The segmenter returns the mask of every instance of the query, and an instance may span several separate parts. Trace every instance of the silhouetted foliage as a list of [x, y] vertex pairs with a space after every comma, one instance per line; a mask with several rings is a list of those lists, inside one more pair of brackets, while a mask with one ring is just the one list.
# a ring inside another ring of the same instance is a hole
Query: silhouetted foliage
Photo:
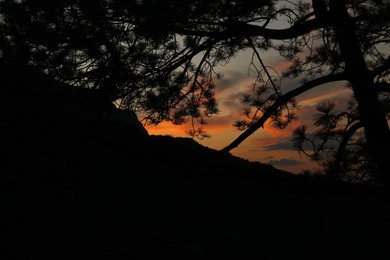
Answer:
[[339, 112], [335, 110], [336, 105], [332, 102], [321, 103], [317, 107], [318, 114], [314, 118], [314, 124], [318, 129], [313, 133], [308, 133], [306, 125], [294, 129], [292, 141], [295, 149], [309, 157], [321, 165], [330, 178], [343, 180], [353, 182], [376, 182], [372, 173], [375, 172], [375, 168], [367, 152], [366, 142], [362, 130], [362, 125], [358, 118], [357, 106], [355, 101], [350, 103], [348, 111]]
[[[388, 38], [389, 18], [387, 14], [390, 4], [386, 1], [315, 1], [293, 3], [288, 1], [278, 1], [274, 6], [264, 5], [261, 11], [251, 12], [251, 17], [237, 16], [226, 18], [216, 16], [214, 21], [199, 21], [200, 26], [184, 27], [176, 30], [182, 34], [203, 37], [210, 39], [223, 39], [224, 49], [235, 52], [239, 49], [249, 49], [253, 51], [253, 57], [249, 64], [256, 77], [253, 87], [253, 95], [244, 95], [243, 102], [249, 106], [244, 113], [249, 119], [238, 121], [235, 125], [240, 129], [246, 131], [221, 151], [230, 151], [270, 119], [280, 128], [284, 128], [296, 117], [295, 113], [297, 104], [294, 98], [311, 89], [320, 87], [327, 83], [338, 82], [352, 89], [356, 101], [355, 114], [348, 118], [349, 111], [341, 111], [337, 118], [330, 119], [327, 111], [319, 111], [325, 113], [325, 117], [316, 121], [317, 126], [323, 125], [324, 129], [317, 133], [322, 143], [316, 146], [312, 158], [319, 160], [319, 151], [325, 152], [332, 134], [336, 134], [335, 124], [344, 125], [344, 130], [337, 135], [347, 135], [340, 142], [340, 146], [334, 158], [330, 172], [331, 179], [354, 175], [365, 176], [379, 183], [387, 182], [389, 169], [388, 163], [389, 159], [387, 150], [390, 143], [390, 134], [388, 125], [389, 77], [389, 53]], [[264, 64], [260, 53], [264, 51], [276, 51], [289, 62], [290, 66], [284, 71], [279, 71]], [[358, 143], [363, 149], [347, 149], [346, 146], [356, 129], [365, 129]], [[286, 91], [286, 79], [299, 79], [301, 83], [291, 90]], [[272, 29], [275, 22], [282, 21], [286, 23], [283, 29]], [[341, 157], [345, 158], [343, 170], [340, 167]], [[232, 41], [236, 49], [232, 49], [228, 41]], [[358, 124], [351, 125], [351, 120]]]
[[[101, 104], [108, 106], [115, 100], [120, 106], [143, 114], [147, 123], [157, 124], [167, 119], [178, 125], [192, 120], [193, 129], [190, 134], [201, 138], [208, 135], [200, 126], [205, 123], [207, 118], [219, 111], [214, 95], [214, 79], [222, 76], [214, 69], [219, 65], [228, 62], [239, 50], [253, 50], [253, 57], [248, 66], [256, 78], [253, 85], [253, 94], [244, 96], [243, 101], [249, 107], [244, 111], [249, 120], [238, 120], [236, 126], [245, 132], [221, 151], [227, 152], [233, 149], [270, 119], [279, 127], [283, 128], [296, 118], [297, 103], [294, 98], [311, 89], [333, 82], [347, 82], [354, 94], [359, 112], [357, 118], [364, 130], [365, 161], [370, 161], [370, 172], [376, 182], [387, 182], [389, 154], [387, 150], [390, 140], [388, 122], [388, 75], [390, 66], [388, 48], [389, 36], [389, 3], [385, 1], [330, 1], [320, 0], [292, 2], [288, 1], [152, 1], [122, 1], [118, 0], [90, 1], [73, 0], [57, 1], [7, 0], [0, 3], [1, 56], [6, 62], [31, 66], [64, 83], [93, 90], [100, 90]], [[290, 65], [286, 71], [279, 71], [264, 64], [261, 56], [263, 51], [279, 53]], [[287, 91], [286, 79], [300, 79], [293, 89]], [[338, 166], [331, 171], [337, 176], [340, 170]], [[340, 153], [346, 154], [347, 150], [339, 149]]]
[[[274, 19], [278, 16], [290, 24], [284, 30], [267, 29], [269, 19], [257, 26], [249, 24], [242, 25], [242, 32], [248, 36], [248, 44], [253, 50], [253, 57], [257, 58], [258, 67], [252, 61], [251, 66], [258, 76], [254, 86], [253, 96], [245, 96], [243, 100], [249, 107], [245, 113], [250, 120], [237, 121], [236, 125], [245, 132], [223, 151], [228, 151], [236, 146], [264, 124], [267, 119], [273, 120], [276, 126], [283, 128], [295, 118], [296, 103], [294, 98], [306, 91], [330, 82], [347, 81], [346, 86], [351, 88], [354, 94], [354, 106], [332, 115], [334, 108], [333, 102], [318, 108], [322, 115], [315, 119], [315, 125], [322, 128], [316, 132], [311, 133], [318, 141], [308, 139], [305, 126], [296, 130], [294, 139], [296, 148], [305, 154], [312, 150], [311, 158], [326, 165], [325, 169], [330, 174], [330, 178], [359, 181], [369, 179], [381, 182], [388, 178], [387, 148], [390, 143], [388, 122], [389, 114], [388, 103], [389, 63], [388, 30], [389, 18], [387, 14], [389, 6], [387, 1], [312, 1], [312, 6], [309, 2], [290, 3], [274, 13]], [[274, 49], [291, 64], [285, 72], [266, 67], [261, 59], [260, 51]], [[286, 92], [283, 84], [287, 79], [300, 79], [301, 83], [294, 89]], [[309, 151], [305, 151], [304, 143], [310, 143]], [[352, 141], [356, 136], [355, 132], [360, 133], [357, 142]], [[338, 152], [330, 152], [331, 146]], [[260, 43], [267, 39], [267, 44]], [[351, 148], [354, 142], [356, 148]]]
[[[196, 67], [190, 61], [194, 56], [210, 47], [210, 42], [194, 37], [187, 37], [181, 47], [176, 35], [160, 27], [156, 30], [155, 23], [168, 26], [170, 21], [162, 22], [171, 17], [172, 8], [164, 11], [165, 3], [161, 6], [154, 1], [52, 1], [48, 5], [34, 1], [6, 1], [1, 3], [1, 51], [2, 57], [12, 63], [25, 64], [36, 67], [52, 77], [65, 83], [90, 89], [99, 89], [104, 93], [102, 102], [120, 101], [122, 107], [146, 113], [148, 121], [156, 124], [164, 120], [170, 120], [178, 124], [187, 121], [189, 117], [198, 118], [201, 122], [203, 117], [217, 112], [213, 91], [212, 73], [206, 72], [211, 65], [205, 63]], [[162, 8], [157, 10], [155, 5]]]

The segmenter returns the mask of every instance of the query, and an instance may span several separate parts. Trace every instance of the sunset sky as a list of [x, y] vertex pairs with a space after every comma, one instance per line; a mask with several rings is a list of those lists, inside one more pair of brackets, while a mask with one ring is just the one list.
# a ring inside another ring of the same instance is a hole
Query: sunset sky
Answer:
[[[306, 157], [293, 150], [290, 140], [293, 129], [302, 124], [309, 126], [309, 132], [313, 131], [313, 116], [316, 112], [315, 107], [320, 101], [330, 100], [342, 107], [352, 94], [351, 90], [345, 87], [343, 82], [337, 82], [333, 84], [324, 85], [301, 95], [297, 99], [299, 107], [298, 114], [298, 119], [282, 130], [274, 128], [268, 120], [265, 127], [260, 129], [242, 143], [236, 148], [231, 151], [232, 154], [251, 161], [258, 161], [262, 163], [270, 164], [277, 168], [289, 171], [295, 173], [299, 173], [303, 170], [308, 169], [312, 170], [321, 168], [316, 163], [312, 162]], [[226, 146], [241, 134], [242, 132], [236, 129], [233, 125], [239, 118], [242, 113], [243, 106], [240, 102], [242, 95], [252, 89], [253, 77], [248, 75], [248, 67], [251, 60], [252, 51], [238, 53], [227, 65], [218, 68], [217, 71], [223, 73], [223, 78], [216, 82], [216, 95], [219, 105], [220, 113], [207, 120], [208, 124], [204, 126], [204, 130], [212, 137], [201, 140], [195, 139], [196, 141], [205, 146], [215, 149], [220, 149]], [[171, 123], [165, 122], [157, 126], [152, 125], [146, 126], [149, 134], [165, 135], [189, 137], [185, 131], [190, 129], [190, 125], [184, 125], [176, 126]], [[268, 52], [261, 53], [263, 61], [268, 65], [281, 70], [286, 68], [286, 62], [276, 53]], [[283, 79], [283, 89], [285, 92], [291, 90], [300, 85], [298, 80]]]

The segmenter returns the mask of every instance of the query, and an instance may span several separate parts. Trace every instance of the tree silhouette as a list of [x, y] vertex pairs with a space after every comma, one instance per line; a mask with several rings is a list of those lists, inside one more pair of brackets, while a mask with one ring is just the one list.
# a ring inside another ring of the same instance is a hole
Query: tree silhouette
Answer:
[[[250, 120], [237, 121], [236, 126], [245, 131], [221, 152], [229, 152], [261, 127], [270, 118], [281, 129], [295, 119], [296, 102], [294, 98], [307, 91], [332, 82], [346, 82], [353, 92], [358, 111], [353, 119], [356, 124], [347, 125], [331, 173], [336, 176], [340, 171], [340, 157], [345, 155], [348, 141], [358, 129], [364, 129], [364, 155], [370, 163], [372, 176], [376, 181], [388, 183], [390, 134], [387, 120], [390, 60], [388, 56], [389, 30], [389, 5], [388, 1], [332, 0], [300, 1], [296, 3], [288, 1], [228, 1], [224, 0], [202, 1], [157, 1], [153, 0], [135, 1], [107, 0], [103, 1], [14, 1], [8, 0], [0, 3], [0, 47], [2, 59], [7, 62], [35, 67], [52, 77], [68, 84], [102, 92], [102, 107], [114, 101], [119, 102], [121, 107], [144, 113], [146, 122], [157, 124], [164, 120], [179, 124], [191, 120], [202, 125], [206, 118], [218, 112], [217, 103], [214, 96], [214, 78], [220, 76], [215, 69], [219, 64], [228, 62], [239, 50], [252, 50], [253, 58], [249, 63], [256, 76], [253, 95], [244, 95], [243, 100], [248, 106], [246, 114]], [[263, 62], [261, 55], [263, 51], [276, 51], [291, 63], [287, 71], [277, 71]], [[301, 83], [288, 92], [282, 83], [287, 79], [300, 79]], [[204, 130], [194, 127], [193, 135], [204, 136]], [[323, 130], [329, 134], [334, 132], [328, 124]], [[304, 138], [304, 129], [294, 132]], [[319, 121], [318, 126], [328, 122], [324, 118]], [[350, 121], [346, 120], [336, 120], [339, 125]], [[300, 148], [297, 138], [296, 147]]]
[[362, 132], [363, 127], [361, 121], [357, 118], [359, 117], [355, 100], [350, 102], [348, 111], [340, 112], [336, 111], [336, 104], [330, 101], [322, 103], [317, 106], [318, 115], [315, 115], [315, 121], [314, 125], [318, 127], [317, 131], [311, 134], [307, 134], [307, 127], [303, 125], [293, 130], [293, 139], [292, 137], [294, 147], [299, 151], [312, 159], [322, 166], [330, 179], [341, 179], [353, 182], [376, 182], [372, 174], [375, 170], [369, 157], [366, 151], [366, 144], [364, 136]]
[[[364, 128], [366, 158], [371, 162], [371, 173], [378, 182], [388, 182], [389, 156], [386, 151], [390, 141], [390, 134], [386, 116], [389, 111], [384, 104], [388, 101], [388, 79], [389, 63], [388, 42], [389, 4], [385, 1], [326, 1], [317, 0], [309, 2], [289, 3], [285, 5], [281, 2], [265, 16], [259, 15], [250, 20], [246, 20], [242, 17], [230, 18], [208, 26], [203, 26], [194, 29], [188, 28], [181, 30], [182, 33], [212, 38], [224, 37], [228, 39], [242, 38], [241, 45], [253, 50], [254, 56], [260, 65], [254, 68], [258, 76], [253, 96], [245, 96], [243, 100], [251, 107], [245, 111], [250, 121], [237, 121], [236, 126], [246, 131], [221, 151], [227, 152], [236, 147], [250, 135], [264, 125], [265, 121], [270, 118], [280, 127], [284, 127], [295, 118], [294, 109], [296, 105], [294, 98], [310, 89], [321, 87], [323, 84], [338, 81], [345, 81], [352, 90], [357, 103], [358, 114], [356, 120], [360, 123], [351, 126], [345, 134], [347, 139], [342, 141], [331, 172], [337, 174], [341, 154], [345, 154], [344, 147], [353, 132], [362, 127]], [[261, 58], [260, 51], [276, 48], [279, 53], [290, 61], [291, 67], [281, 75], [264, 65]], [[282, 77], [294, 79], [299, 77], [303, 83], [292, 90], [283, 93], [281, 82]], [[290, 24], [284, 29], [268, 29], [273, 19], [283, 18]], [[276, 46], [277, 40], [284, 40]]]
[[[102, 93], [102, 104], [107, 105], [111, 102], [120, 100], [121, 106], [137, 111], [145, 111], [148, 121], [156, 124], [164, 120], [171, 120], [176, 123], [182, 123], [188, 117], [199, 118], [216, 112], [215, 100], [212, 93], [213, 84], [210, 79], [211, 74], [206, 73], [202, 66], [195, 67], [190, 61], [195, 55], [211, 47], [215, 40], [204, 40], [197, 37], [185, 39], [185, 44], [181, 49], [176, 35], [162, 29], [154, 30], [156, 3], [152, 1], [143, 3], [138, 1], [53, 1], [49, 3], [32, 1], [5, 1], [1, 3], [1, 53], [3, 59], [14, 64], [34, 66], [54, 78], [71, 85], [97, 90]], [[171, 15], [162, 9], [156, 14], [160, 22]], [[192, 79], [202, 77], [201, 81]]]

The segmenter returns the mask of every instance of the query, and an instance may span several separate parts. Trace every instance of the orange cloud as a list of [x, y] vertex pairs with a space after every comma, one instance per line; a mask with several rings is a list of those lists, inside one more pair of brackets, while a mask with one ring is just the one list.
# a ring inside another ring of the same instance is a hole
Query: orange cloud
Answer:
[[289, 60], [282, 60], [278, 62], [273, 65], [273, 68], [279, 72], [283, 72], [287, 70], [292, 64], [293, 63]]
[[335, 89], [331, 91], [310, 97], [311, 96], [300, 99], [298, 97], [299, 104], [304, 107], [309, 106], [315, 106], [321, 102], [327, 100], [340, 101], [340, 99], [344, 100], [348, 99], [351, 95], [351, 91], [349, 89], [345, 88], [338, 88], [339, 89]]
[[145, 127], [149, 134], [152, 135], [171, 135], [176, 137], [183, 136], [187, 136], [186, 132], [187, 128], [186, 125], [175, 125], [170, 122], [168, 122], [164, 121], [157, 125], [146, 125]]

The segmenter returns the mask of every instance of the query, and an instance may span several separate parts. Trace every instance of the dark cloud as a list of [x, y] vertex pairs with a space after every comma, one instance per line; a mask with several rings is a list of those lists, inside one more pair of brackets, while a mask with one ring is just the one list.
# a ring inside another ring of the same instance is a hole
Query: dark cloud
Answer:
[[264, 150], [267, 151], [284, 150], [296, 150], [293, 147], [291, 140], [290, 139], [292, 138], [284, 138], [279, 142], [275, 144], [264, 146], [263, 147]]
[[[266, 151], [282, 151], [280, 150], [289, 151], [297, 151], [293, 146], [292, 137], [293, 136], [285, 138], [278, 140], [274, 140], [278, 142], [277, 143], [269, 145], [262, 146], [263, 150]], [[335, 149], [339, 146], [339, 142], [335, 140], [329, 139], [324, 147], [324, 148], [329, 149]], [[316, 145], [317, 146], [318, 146], [322, 143], [321, 139], [315, 137], [315, 133], [309, 132], [307, 132], [306, 135], [309, 140], [313, 140]], [[312, 152], [313, 148], [311, 144], [308, 142], [304, 142], [302, 147], [304, 151]]]
[[225, 107], [231, 111], [238, 111], [242, 110], [242, 105], [239, 101], [241, 100], [239, 99], [226, 99], [228, 100], [224, 100], [221, 104], [224, 108]]
[[238, 71], [230, 71], [225, 75], [223, 75], [222, 80], [221, 78], [216, 86], [216, 91], [221, 92], [232, 87], [233, 86], [240, 84], [242, 82], [246, 81], [248, 78], [248, 76]]
[[290, 166], [302, 164], [300, 161], [289, 159], [283, 159], [279, 160], [271, 160], [265, 163], [268, 164], [269, 164], [273, 166]]
[[[284, 138], [282, 139], [277, 143], [270, 145], [263, 146], [263, 149], [266, 151], [277, 151], [281, 150], [294, 151], [298, 151], [293, 147], [292, 138], [293, 137], [287, 137], [289, 138]], [[307, 151], [311, 151], [312, 150], [312, 146], [307, 142], [304, 142], [303, 146], [303, 150]], [[312, 139], [314, 138], [312, 133], [308, 133], [306, 134], [307, 138]], [[336, 142], [328, 141], [328, 146], [331, 146]], [[321, 142], [319, 139], [317, 142]]]

